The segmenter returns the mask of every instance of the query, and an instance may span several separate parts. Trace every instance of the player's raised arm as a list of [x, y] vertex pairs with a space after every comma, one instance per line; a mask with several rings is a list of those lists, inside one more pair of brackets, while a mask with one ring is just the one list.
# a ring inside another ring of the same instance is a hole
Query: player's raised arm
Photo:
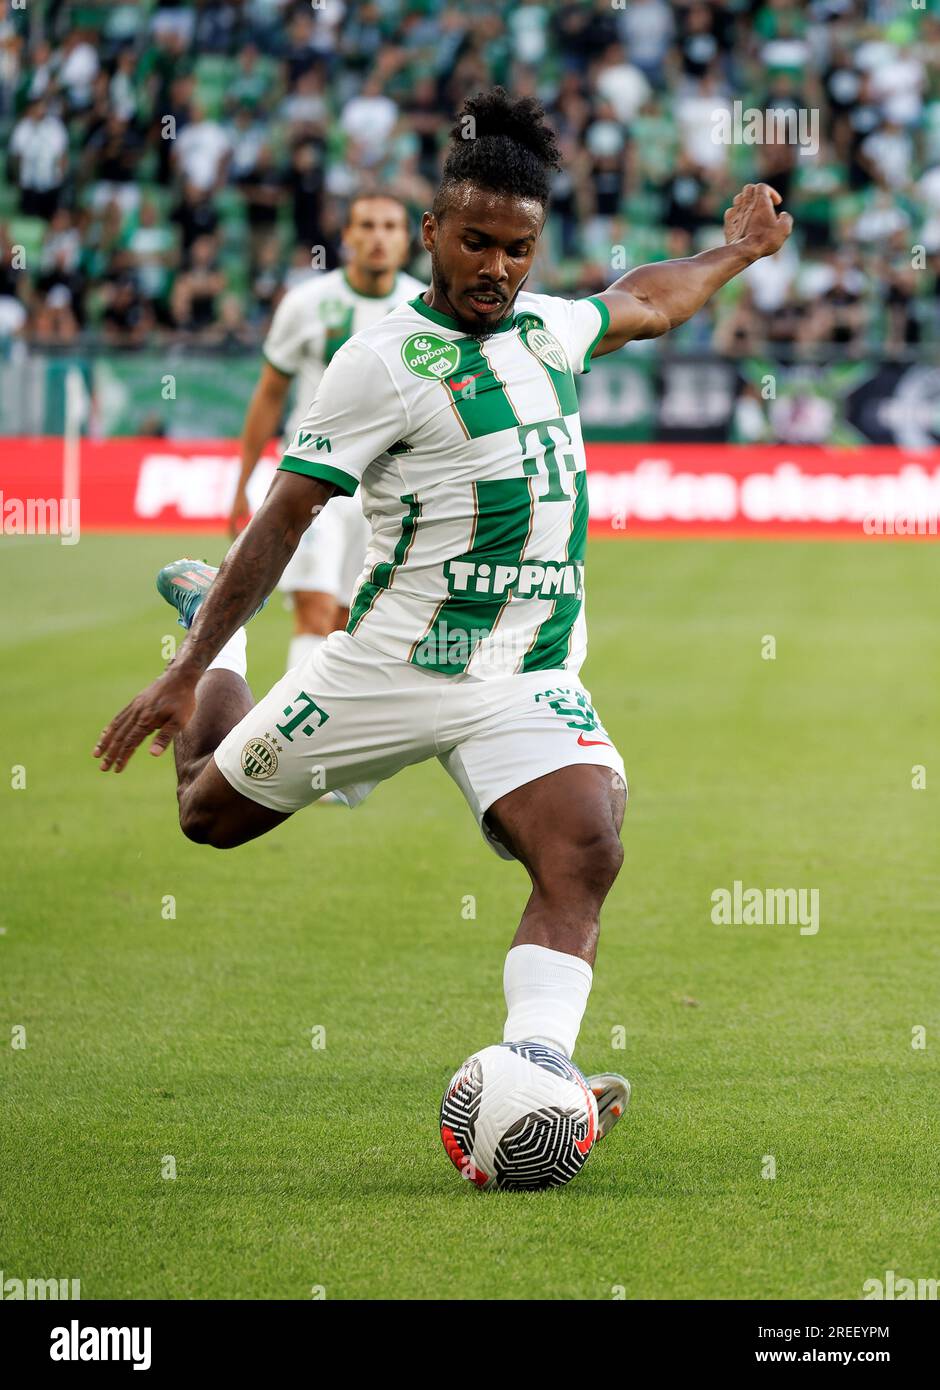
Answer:
[[658, 337], [691, 318], [722, 286], [756, 260], [778, 251], [792, 231], [793, 221], [789, 213], [776, 211], [782, 199], [768, 184], [747, 184], [736, 196], [724, 219], [726, 244], [691, 257], [640, 266], [624, 275], [599, 296], [609, 312], [609, 326], [594, 352], [595, 357], [615, 350], [631, 340]]
[[157, 733], [151, 748], [153, 755], [160, 755], [192, 716], [196, 701], [196, 686], [210, 663], [241, 625], [247, 622], [270, 595], [311, 520], [313, 509], [323, 506], [338, 489], [330, 482], [287, 471], [277, 473], [261, 507], [226, 557], [205, 598], [187, 638], [170, 666], [111, 721], [98, 740], [93, 755], [101, 759], [101, 771], [121, 771], [137, 747], [152, 733]]

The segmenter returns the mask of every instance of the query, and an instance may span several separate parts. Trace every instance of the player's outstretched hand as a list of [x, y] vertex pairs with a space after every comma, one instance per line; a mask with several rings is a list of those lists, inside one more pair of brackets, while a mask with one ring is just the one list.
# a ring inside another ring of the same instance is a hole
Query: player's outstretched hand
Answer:
[[766, 183], [746, 184], [736, 196], [732, 205], [724, 214], [725, 241], [729, 244], [742, 244], [753, 260], [774, 254], [783, 245], [793, 229], [793, 219], [789, 213], [776, 211], [782, 201], [780, 194]]
[[105, 772], [113, 767], [116, 772], [121, 772], [138, 746], [152, 733], [158, 733], [150, 748], [151, 755], [159, 756], [191, 718], [195, 708], [195, 683], [191, 678], [174, 671], [171, 667], [142, 692], [116, 716], [102, 733], [93, 751], [93, 756], [101, 759], [100, 769]]

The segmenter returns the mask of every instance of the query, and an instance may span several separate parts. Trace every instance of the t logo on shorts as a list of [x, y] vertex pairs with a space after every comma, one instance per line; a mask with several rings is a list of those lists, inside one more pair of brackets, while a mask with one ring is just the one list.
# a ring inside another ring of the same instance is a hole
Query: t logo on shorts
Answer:
[[299, 728], [305, 736], [312, 736], [320, 726], [326, 722], [329, 716], [308, 693], [301, 691], [284, 710], [284, 715], [290, 718], [288, 723], [274, 725], [287, 741], [293, 742], [293, 732]]

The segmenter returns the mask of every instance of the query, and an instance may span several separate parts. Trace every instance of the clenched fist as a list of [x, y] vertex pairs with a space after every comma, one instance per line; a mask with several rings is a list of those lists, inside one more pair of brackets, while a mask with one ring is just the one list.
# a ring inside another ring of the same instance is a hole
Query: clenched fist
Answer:
[[724, 214], [725, 241], [729, 244], [737, 244], [746, 252], [752, 261], [775, 253], [790, 235], [793, 227], [793, 219], [789, 213], [776, 211], [782, 197], [766, 183], [746, 184], [736, 196], [732, 205]]

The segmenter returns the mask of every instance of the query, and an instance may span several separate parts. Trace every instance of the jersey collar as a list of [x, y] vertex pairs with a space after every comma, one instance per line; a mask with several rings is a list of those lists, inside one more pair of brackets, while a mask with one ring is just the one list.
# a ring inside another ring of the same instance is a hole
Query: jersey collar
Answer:
[[[440, 326], [462, 333], [467, 334], [466, 328], [454, 318], [438, 311], [427, 305], [420, 294], [408, 304], [420, 314]], [[511, 330], [515, 325], [515, 312], [505, 319], [487, 336]]]
[[401, 273], [397, 271], [395, 282], [392, 289], [387, 295], [369, 294], [355, 288], [350, 281], [347, 268], [343, 266], [342, 271], [344, 282], [348, 290], [358, 298], [381, 300], [392, 298], [395, 294], [401, 278]]

